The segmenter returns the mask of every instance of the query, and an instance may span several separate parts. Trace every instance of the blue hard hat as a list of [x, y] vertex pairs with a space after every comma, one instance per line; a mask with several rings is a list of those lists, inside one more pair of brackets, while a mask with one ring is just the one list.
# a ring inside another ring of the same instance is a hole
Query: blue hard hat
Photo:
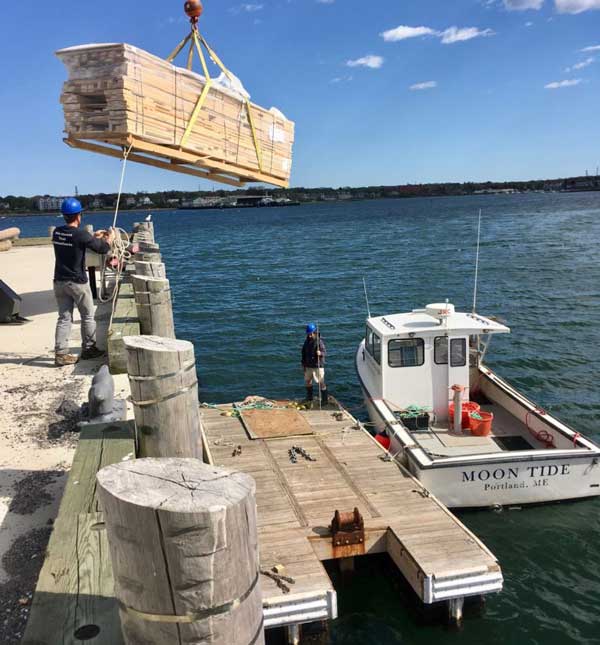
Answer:
[[317, 328], [315, 324], [313, 323], [309, 323], [306, 327], [306, 334], [308, 334], [315, 333], [317, 330]]
[[78, 214], [83, 211], [82, 205], [78, 199], [71, 197], [69, 197], [64, 199], [61, 205], [61, 213], [65, 216], [74, 216]]

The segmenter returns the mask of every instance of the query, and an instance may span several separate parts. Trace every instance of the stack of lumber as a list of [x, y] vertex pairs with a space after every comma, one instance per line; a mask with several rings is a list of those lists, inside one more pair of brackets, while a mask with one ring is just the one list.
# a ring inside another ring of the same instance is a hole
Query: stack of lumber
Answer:
[[216, 181], [220, 173], [239, 182], [262, 181], [281, 186], [289, 185], [295, 124], [273, 108], [269, 110], [250, 104], [261, 156], [260, 163], [253, 138], [244, 95], [222, 83], [213, 84], [191, 132], [183, 146], [181, 141], [205, 82], [205, 77], [177, 66], [126, 43], [79, 46], [60, 50], [57, 55], [67, 67], [69, 75], [60, 98], [64, 108], [67, 142], [76, 145], [81, 141], [90, 141], [117, 146], [133, 145], [133, 152], [150, 153], [164, 158], [174, 165], [185, 163], [207, 170]]

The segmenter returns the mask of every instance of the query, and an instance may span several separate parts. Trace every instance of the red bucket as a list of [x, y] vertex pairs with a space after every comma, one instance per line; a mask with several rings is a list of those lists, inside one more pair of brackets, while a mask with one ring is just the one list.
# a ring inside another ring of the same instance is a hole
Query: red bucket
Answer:
[[375, 440], [384, 448], [389, 451], [391, 441], [389, 437], [383, 434], [379, 434], [375, 435]]
[[[462, 408], [461, 425], [462, 429], [470, 428], [470, 421], [469, 416], [471, 412], [479, 412], [481, 406], [477, 403], [472, 401], [466, 401], [462, 403]], [[454, 403], [449, 403], [449, 423], [450, 427], [453, 427], [454, 421]]]
[[473, 436], [486, 436], [490, 434], [492, 429], [493, 413], [479, 410], [477, 414], [481, 419], [474, 418], [471, 414], [469, 419], [470, 423], [470, 431]]

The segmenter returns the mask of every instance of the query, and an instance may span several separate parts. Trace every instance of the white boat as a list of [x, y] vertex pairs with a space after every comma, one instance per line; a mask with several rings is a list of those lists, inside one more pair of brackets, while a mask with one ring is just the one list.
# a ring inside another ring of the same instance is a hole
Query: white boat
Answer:
[[[388, 436], [390, 456], [404, 465], [428, 490], [449, 507], [463, 508], [531, 504], [590, 497], [600, 495], [600, 446], [569, 427], [528, 399], [482, 363], [492, 335], [511, 332], [507, 326], [478, 314], [456, 312], [453, 304], [443, 303], [405, 313], [368, 318], [365, 338], [356, 353], [356, 368], [370, 417], [378, 432]], [[475, 435], [473, 431], [487, 430], [489, 413], [493, 414], [490, 433], [484, 436]], [[480, 411], [469, 417], [465, 410], [475, 407], [480, 404]], [[475, 427], [463, 429], [464, 419]], [[450, 414], [449, 405], [455, 402], [454, 413]]]

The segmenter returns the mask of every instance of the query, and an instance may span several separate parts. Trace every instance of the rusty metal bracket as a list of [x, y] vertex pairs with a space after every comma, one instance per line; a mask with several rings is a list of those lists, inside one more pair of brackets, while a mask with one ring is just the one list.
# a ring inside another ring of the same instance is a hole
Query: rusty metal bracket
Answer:
[[334, 548], [343, 546], [356, 545], [364, 545], [365, 539], [364, 520], [357, 507], [355, 507], [353, 512], [345, 512], [341, 513], [337, 509], [331, 523], [331, 529], [332, 545]]

